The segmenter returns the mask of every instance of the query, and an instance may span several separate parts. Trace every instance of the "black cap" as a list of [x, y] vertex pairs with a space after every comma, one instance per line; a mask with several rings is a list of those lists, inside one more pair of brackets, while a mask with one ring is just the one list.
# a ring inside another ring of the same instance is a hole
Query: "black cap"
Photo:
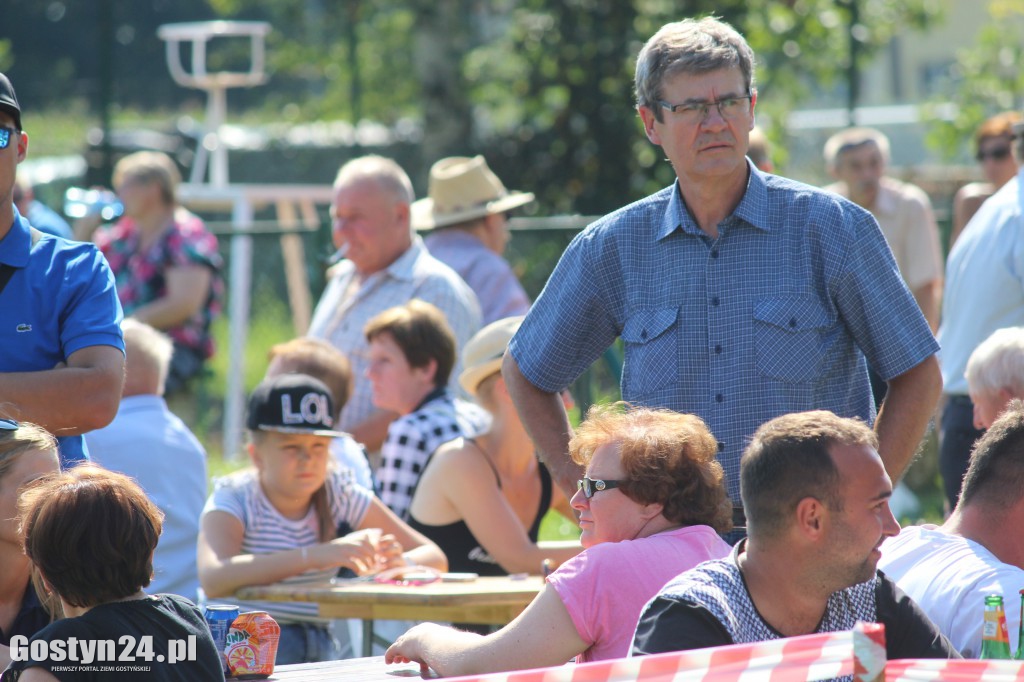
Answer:
[[334, 407], [329, 389], [320, 381], [310, 376], [301, 374], [284, 374], [265, 380], [258, 385], [250, 396], [246, 427], [251, 430], [271, 431], [289, 433], [300, 433], [338, 437], [346, 434], [334, 430]]
[[22, 129], [21, 122], [21, 111], [15, 93], [13, 86], [5, 74], [0, 73], [0, 110], [14, 117], [15, 125], [20, 131]]

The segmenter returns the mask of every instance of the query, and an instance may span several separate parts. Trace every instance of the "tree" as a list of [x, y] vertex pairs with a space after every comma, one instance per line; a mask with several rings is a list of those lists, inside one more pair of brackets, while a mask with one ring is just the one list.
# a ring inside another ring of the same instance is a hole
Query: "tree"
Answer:
[[[982, 28], [973, 47], [960, 51], [957, 61], [950, 71], [949, 87], [932, 101], [927, 109], [932, 117], [932, 126], [926, 139], [928, 144], [949, 159], [963, 154], [965, 140], [970, 139], [977, 127], [987, 118], [999, 112], [1013, 109], [1020, 110], [1024, 93], [1024, 71], [1020, 68], [1024, 55], [1024, 0], [993, 0], [987, 4], [991, 22]], [[955, 116], [950, 120], [940, 116], [940, 108], [951, 100], [956, 103]]]

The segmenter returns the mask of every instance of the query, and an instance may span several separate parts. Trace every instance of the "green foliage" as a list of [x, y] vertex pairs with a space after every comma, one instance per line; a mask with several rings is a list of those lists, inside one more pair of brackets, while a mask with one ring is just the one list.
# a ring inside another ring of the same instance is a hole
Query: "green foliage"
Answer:
[[[934, 122], [925, 141], [947, 158], [953, 158], [964, 150], [964, 139], [970, 139], [976, 129], [985, 119], [999, 112], [1014, 109], [1019, 110], [1024, 96], [1024, 71], [1020, 68], [1024, 55], [1024, 0], [993, 0], [988, 7], [992, 21], [981, 29], [973, 47], [960, 51], [947, 90], [940, 93], [930, 102], [926, 110]], [[956, 102], [957, 110], [953, 120], [944, 120], [939, 116], [938, 107], [949, 100]]]

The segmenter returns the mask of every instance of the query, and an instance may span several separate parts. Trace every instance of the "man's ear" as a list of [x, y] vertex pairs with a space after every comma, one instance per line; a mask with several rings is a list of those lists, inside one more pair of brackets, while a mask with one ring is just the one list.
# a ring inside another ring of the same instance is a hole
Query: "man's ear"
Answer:
[[646, 106], [638, 106], [637, 110], [643, 123], [646, 136], [655, 145], [661, 145], [660, 136], [654, 126], [656, 119], [654, 110]]
[[818, 538], [824, 531], [828, 510], [821, 501], [813, 497], [805, 497], [798, 502], [796, 509], [796, 515], [797, 525], [800, 531], [804, 536], [814, 539]]

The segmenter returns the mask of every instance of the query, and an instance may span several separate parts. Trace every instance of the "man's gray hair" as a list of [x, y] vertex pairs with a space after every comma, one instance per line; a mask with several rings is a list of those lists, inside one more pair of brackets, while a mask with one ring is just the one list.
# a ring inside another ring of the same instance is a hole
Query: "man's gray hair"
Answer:
[[415, 198], [413, 187], [408, 175], [394, 160], [378, 155], [368, 155], [347, 161], [339, 170], [334, 183], [334, 189], [364, 179], [376, 182], [381, 188], [393, 194], [398, 201], [411, 204]]
[[974, 395], [991, 395], [1005, 388], [1017, 397], [1024, 397], [1024, 326], [1001, 328], [994, 332], [973, 351], [968, 361], [965, 373], [970, 393]]
[[707, 17], [700, 19], [688, 19], [667, 24], [648, 40], [638, 55], [635, 73], [636, 105], [653, 109], [656, 119], [661, 120], [661, 109], [658, 104], [664, 79], [679, 73], [702, 74], [724, 69], [740, 68], [747, 92], [754, 93], [754, 81], [755, 55], [745, 39], [729, 24], [713, 17]]
[[126, 357], [130, 357], [133, 368], [139, 368], [152, 373], [151, 376], [158, 378], [158, 382], [161, 389], [165, 383], [174, 349], [172, 340], [168, 335], [147, 324], [131, 318], [125, 318], [121, 324], [124, 340]]
[[888, 137], [878, 129], [863, 127], [852, 127], [837, 132], [828, 139], [824, 147], [824, 159], [829, 170], [834, 170], [839, 161], [839, 157], [845, 152], [858, 148], [866, 144], [874, 144], [879, 150], [885, 163], [888, 164], [890, 157], [890, 143]]

